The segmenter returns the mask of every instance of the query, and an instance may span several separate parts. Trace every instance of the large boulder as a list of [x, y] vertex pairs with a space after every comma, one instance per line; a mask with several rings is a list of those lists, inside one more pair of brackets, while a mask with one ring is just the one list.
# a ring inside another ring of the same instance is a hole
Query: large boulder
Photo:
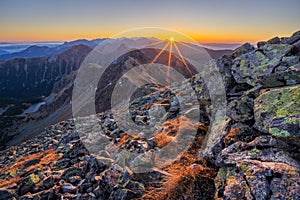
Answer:
[[[299, 58], [287, 56], [291, 51], [294, 47], [292, 45], [284, 44], [266, 44], [259, 49], [253, 50], [237, 57], [234, 60], [232, 68], [232, 74], [236, 82], [240, 84], [245, 83], [251, 86], [257, 85], [257, 78], [260, 76], [266, 76], [272, 74], [277, 67], [279, 67], [286, 62], [295, 64], [295, 63], [299, 62]], [[285, 68], [283, 69], [288, 71], [288, 67], [281, 66]]]
[[263, 132], [268, 133], [276, 137], [284, 138], [295, 139], [299, 140], [300, 136], [300, 85], [285, 87], [271, 90], [263, 93], [257, 98], [255, 100], [254, 107], [255, 125], [257, 129]]
[[299, 163], [283, 150], [287, 147], [287, 144], [271, 136], [260, 136], [248, 143], [242, 142], [237, 142], [222, 150], [218, 157], [219, 163], [222, 159], [223, 165], [219, 170], [218, 174], [215, 179], [215, 185], [217, 190], [215, 198], [223, 197], [225, 199], [285, 199], [284, 197], [291, 199], [297, 199], [300, 193], [299, 174]]

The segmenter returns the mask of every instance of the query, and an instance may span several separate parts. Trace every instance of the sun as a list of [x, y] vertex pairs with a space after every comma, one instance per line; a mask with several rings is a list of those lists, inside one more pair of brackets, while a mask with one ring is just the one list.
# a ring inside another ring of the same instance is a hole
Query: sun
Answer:
[[168, 40], [160, 41], [148, 44], [147, 46], [152, 46], [160, 44], [166, 43], [162, 49], [160, 51], [155, 57], [152, 61], [151, 64], [155, 63], [157, 60], [166, 49], [170, 50], [169, 51], [168, 60], [168, 70], [167, 77], [169, 76], [171, 65], [172, 57], [173, 47], [174, 47], [178, 54], [186, 69], [187, 69], [191, 76], [193, 75], [192, 71], [190, 69], [188, 64], [182, 54], [177, 44], [193, 49], [198, 50], [193, 47], [189, 45], [182, 42], [177, 42], [173, 36], [171, 36]]

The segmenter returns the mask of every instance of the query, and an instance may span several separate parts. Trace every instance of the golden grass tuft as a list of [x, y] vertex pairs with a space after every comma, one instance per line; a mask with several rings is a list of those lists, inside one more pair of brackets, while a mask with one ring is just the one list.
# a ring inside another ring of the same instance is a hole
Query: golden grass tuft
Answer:
[[189, 197], [194, 192], [191, 192], [195, 189], [195, 185], [198, 179], [202, 177], [213, 177], [216, 173], [211, 169], [199, 164], [193, 164], [201, 161], [204, 165], [206, 163], [202, 160], [198, 160], [193, 156], [187, 153], [185, 153], [177, 160], [171, 165], [164, 170], [170, 175], [165, 177], [161, 184], [162, 186], [159, 188], [149, 188], [147, 193], [143, 197], [143, 199], [160, 200], [165, 200], [182, 199], [182, 197]]
[[155, 140], [156, 143], [159, 148], [161, 148], [165, 146], [171, 142], [173, 138], [172, 137], [167, 135], [166, 133], [162, 132], [160, 133], [158, 133], [154, 136]]
[[[14, 165], [5, 167], [6, 168], [0, 169], [0, 173], [3, 174], [14, 174], [14, 178], [10, 176], [4, 179], [0, 179], [0, 188], [3, 187], [16, 183], [20, 180], [22, 175], [35, 169], [42, 169], [47, 166], [52, 165], [58, 160], [62, 157], [62, 154], [58, 154], [54, 153], [55, 149], [54, 148], [43, 152], [33, 154], [28, 156], [22, 157], [16, 161]], [[25, 162], [34, 159], [39, 159], [39, 162], [24, 169], [20, 169], [24, 166]]]
[[129, 135], [125, 133], [126, 134], [123, 134], [118, 142], [117, 146], [120, 147], [124, 144], [126, 143], [127, 139], [131, 138], [130, 137]]
[[[202, 134], [197, 134], [194, 141], [190, 145], [187, 151], [180, 156], [177, 160], [167, 167], [163, 169], [166, 175], [160, 183], [158, 188], [148, 187], [146, 193], [142, 199], [161, 200], [186, 199], [194, 199], [196, 195], [200, 193], [211, 197], [214, 191], [207, 191], [210, 190], [206, 188], [216, 174], [214, 170], [206, 166], [205, 160], [197, 157], [197, 153], [201, 147], [204, 138]], [[176, 138], [176, 133], [179, 127], [179, 126], [188, 133], [189, 131], [197, 129], [206, 132], [209, 128], [203, 124], [198, 125], [193, 123], [185, 117], [181, 116], [173, 120], [168, 120], [163, 124], [164, 128], [164, 132], [159, 133], [154, 136], [158, 146], [160, 148], [166, 145], [171, 142], [173, 138]], [[204, 185], [203, 188], [199, 188], [199, 184]]]

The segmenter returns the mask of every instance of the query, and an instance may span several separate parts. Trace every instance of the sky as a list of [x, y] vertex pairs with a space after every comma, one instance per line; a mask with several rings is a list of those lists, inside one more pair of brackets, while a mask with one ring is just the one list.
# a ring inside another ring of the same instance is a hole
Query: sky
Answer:
[[[0, 42], [43, 41], [68, 41], [82, 38], [89, 39], [111, 37], [120, 32], [142, 27], [157, 27], [166, 28], [178, 31], [185, 34], [199, 42], [206, 43], [214, 42], [221, 43], [228, 43], [255, 42], [269, 39], [275, 36], [289, 36], [294, 32], [300, 29], [300, 0], [200, 0], [98, 0], [8, 0], [0, 0]], [[158, 35], [152, 35], [155, 37], [161, 37]]]

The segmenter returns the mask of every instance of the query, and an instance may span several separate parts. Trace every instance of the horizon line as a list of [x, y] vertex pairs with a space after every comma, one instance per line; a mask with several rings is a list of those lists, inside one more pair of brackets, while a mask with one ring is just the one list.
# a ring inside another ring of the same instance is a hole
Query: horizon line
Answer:
[[[27, 40], [15, 41], [17, 40], [11, 41], [1, 41], [0, 39], [0, 44], [5, 44], [24, 43], [58, 43], [71, 42], [81, 40], [85, 40], [90, 41], [100, 39], [116, 39], [118, 38], [103, 37], [99, 37], [97, 38], [89, 39], [85, 38], [81, 38], [66, 40]], [[248, 43], [255, 44], [261, 40], [257, 41], [253, 42], [254, 41], [249, 42], [249, 41], [211, 41], [198, 41], [196, 40], [194, 41], [200, 44], [206, 45], [223, 44], [240, 45], [238, 44]], [[142, 37], [123, 37], [126, 38], [144, 38]], [[154, 37], [156, 39], [161, 40], [163, 39], [159, 39]], [[147, 38], [152, 38], [150, 37], [144, 37]], [[120, 38], [122, 38], [121, 36]]]

